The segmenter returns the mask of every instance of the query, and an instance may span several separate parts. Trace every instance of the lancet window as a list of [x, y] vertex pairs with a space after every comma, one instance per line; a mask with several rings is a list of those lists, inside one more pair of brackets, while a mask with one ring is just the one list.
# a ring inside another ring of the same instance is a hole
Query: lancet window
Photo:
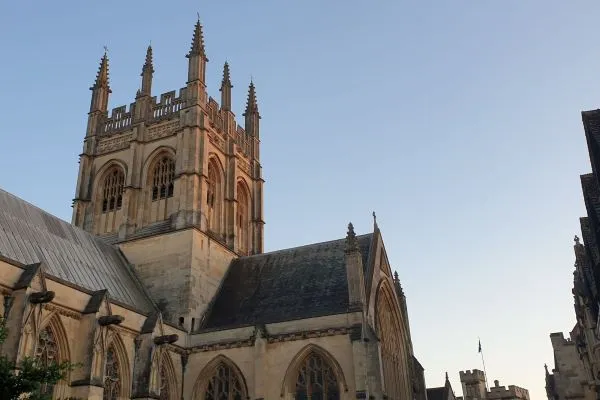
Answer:
[[296, 381], [295, 395], [295, 399], [300, 400], [340, 400], [340, 394], [338, 381], [331, 365], [321, 356], [315, 352], [311, 352], [304, 360], [299, 369]]
[[152, 188], [152, 201], [173, 197], [174, 189], [175, 163], [170, 157], [164, 156], [156, 164], [153, 171]]
[[106, 354], [104, 378], [104, 389], [103, 400], [118, 400], [121, 389], [121, 385], [120, 366], [114, 347], [110, 346]]
[[116, 167], [111, 170], [108, 173], [104, 178], [102, 190], [102, 212], [106, 213], [120, 209], [122, 205], [122, 199], [124, 186], [125, 176], [123, 172], [120, 168]]
[[234, 370], [229, 366], [221, 362], [217, 367], [213, 375], [208, 382], [205, 391], [203, 400], [241, 400], [245, 399], [243, 385]]
[[[41, 331], [38, 340], [36, 351], [36, 358], [42, 366], [47, 367], [59, 362], [58, 355], [58, 348], [55, 336], [49, 327]], [[51, 397], [55, 386], [47, 383], [40, 387], [40, 395]]]
[[240, 252], [245, 253], [249, 250], [249, 207], [250, 205], [248, 193], [244, 185], [238, 183], [237, 194], [237, 203], [236, 226], [236, 236], [238, 240], [238, 248]]
[[208, 167], [207, 194], [206, 202], [207, 204], [207, 215], [209, 227], [210, 230], [216, 233], [220, 233], [221, 229], [222, 199], [222, 181], [220, 172], [220, 168], [216, 165], [215, 160], [210, 160]]

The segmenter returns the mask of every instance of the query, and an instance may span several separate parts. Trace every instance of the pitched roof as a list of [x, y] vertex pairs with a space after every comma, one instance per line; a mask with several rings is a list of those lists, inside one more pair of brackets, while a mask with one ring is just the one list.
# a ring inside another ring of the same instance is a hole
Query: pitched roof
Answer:
[[153, 305], [130, 266], [118, 250], [100, 239], [48, 213], [5, 191], [0, 188], [0, 255], [26, 265], [41, 262], [45, 264], [47, 274], [92, 291], [107, 289], [110, 298], [144, 313], [153, 311]]
[[[343, 313], [348, 311], [348, 290], [345, 259], [345, 239], [325, 242], [236, 259], [231, 264], [220, 289], [209, 308], [207, 315], [202, 327], [203, 330], [232, 328], [300, 319]], [[357, 236], [364, 266], [367, 264], [372, 234]]]
[[438, 387], [436, 388], [428, 388], [427, 391], [427, 400], [447, 400], [447, 396], [446, 387]]

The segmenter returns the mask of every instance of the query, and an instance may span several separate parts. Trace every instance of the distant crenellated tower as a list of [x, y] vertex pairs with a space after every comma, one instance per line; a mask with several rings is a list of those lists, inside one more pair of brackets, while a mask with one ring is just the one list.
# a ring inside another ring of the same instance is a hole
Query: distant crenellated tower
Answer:
[[459, 373], [460, 379], [462, 386], [463, 392], [463, 396], [464, 400], [477, 400], [486, 399], [486, 392], [485, 375], [483, 371], [476, 369], [471, 370], [461, 371]]
[[[141, 75], [141, 87], [129, 109], [124, 106], [114, 108], [109, 117], [108, 104], [110, 92], [108, 55], [104, 53], [92, 91], [92, 97], [73, 207], [72, 223], [119, 246], [134, 263], [138, 273], [155, 298], [161, 298], [165, 314], [182, 318], [203, 308], [212, 296], [230, 260], [238, 256], [263, 253], [263, 183], [259, 147], [260, 119], [254, 83], [250, 82], [245, 113], [245, 129], [239, 126], [232, 111], [230, 67], [225, 62], [221, 87], [221, 105], [207, 95], [205, 78], [207, 61], [202, 28], [199, 20], [195, 26], [191, 48], [188, 54], [188, 77], [186, 87], [160, 95], [160, 100], [152, 96], [153, 59], [152, 48], [148, 47]], [[177, 299], [169, 290], [178, 292], [182, 297]], [[166, 275], [175, 285], [164, 281]]]

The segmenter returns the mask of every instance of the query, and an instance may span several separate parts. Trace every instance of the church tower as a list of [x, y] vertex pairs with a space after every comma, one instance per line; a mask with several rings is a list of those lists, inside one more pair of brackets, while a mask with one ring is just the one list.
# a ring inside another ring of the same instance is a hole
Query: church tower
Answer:
[[186, 86], [182, 89], [161, 94], [158, 98], [151, 93], [154, 68], [152, 48], [148, 46], [141, 74], [141, 85], [132, 104], [115, 108], [108, 114], [108, 103], [110, 92], [108, 54], [103, 55], [95, 82], [91, 88], [92, 97], [73, 207], [72, 223], [120, 247], [166, 316], [188, 325], [187, 320], [200, 317], [206, 305], [212, 297], [230, 261], [239, 256], [257, 254], [263, 252], [263, 183], [259, 147], [259, 113], [254, 82], [249, 83], [244, 129], [237, 124], [232, 109], [230, 66], [225, 62], [221, 87], [221, 104], [207, 95], [205, 78], [208, 61], [201, 22], [197, 20], [188, 54], [188, 74]]

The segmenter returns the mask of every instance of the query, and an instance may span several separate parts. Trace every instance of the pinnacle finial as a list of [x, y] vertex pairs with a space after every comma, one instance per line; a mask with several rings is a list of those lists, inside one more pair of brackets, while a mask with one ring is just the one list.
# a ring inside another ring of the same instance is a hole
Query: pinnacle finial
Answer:
[[234, 87], [231, 83], [230, 76], [230, 70], [229, 65], [227, 61], [225, 61], [223, 69], [223, 76], [222, 83], [221, 87]]
[[106, 46], [103, 47], [105, 51], [101, 59], [99, 68], [94, 85], [91, 89], [103, 87], [109, 87], [109, 73], [108, 56], [107, 54], [108, 50]]
[[447, 373], [446, 371], [445, 376], [445, 380], [448, 381], [449, 381], [448, 371]]
[[209, 60], [206, 58], [204, 40], [202, 26], [200, 22], [199, 13], [198, 18], [195, 27], [190, 51], [187, 56], [188, 58], [192, 56], [199, 55], [203, 57], [207, 61]]
[[251, 79], [249, 87], [247, 102], [245, 113], [244, 115], [253, 113], [257, 113], [258, 115], [258, 108], [255, 88], [254, 84], [252, 79]]
[[399, 276], [397, 271], [394, 271], [394, 280], [397, 282], [399, 282]]
[[548, 367], [546, 363], [544, 365], [546, 375], [549, 375]]
[[146, 57], [145, 58], [145, 62], [143, 66], [143, 72], [145, 72], [150, 71], [148, 72], [152, 73], [154, 72], [153, 65], [153, 52], [151, 44], [147, 47]]
[[347, 252], [351, 252], [357, 250], [358, 250], [358, 243], [354, 229], [353, 224], [350, 222], [348, 225], [348, 230], [346, 240], [346, 250]]
[[574, 238], [575, 244], [575, 245], [579, 245], [580, 243], [580, 239], [576, 234]]
[[375, 211], [372, 212], [372, 213], [374, 225], [374, 231], [378, 231], [379, 230], [377, 222], [377, 219]]

